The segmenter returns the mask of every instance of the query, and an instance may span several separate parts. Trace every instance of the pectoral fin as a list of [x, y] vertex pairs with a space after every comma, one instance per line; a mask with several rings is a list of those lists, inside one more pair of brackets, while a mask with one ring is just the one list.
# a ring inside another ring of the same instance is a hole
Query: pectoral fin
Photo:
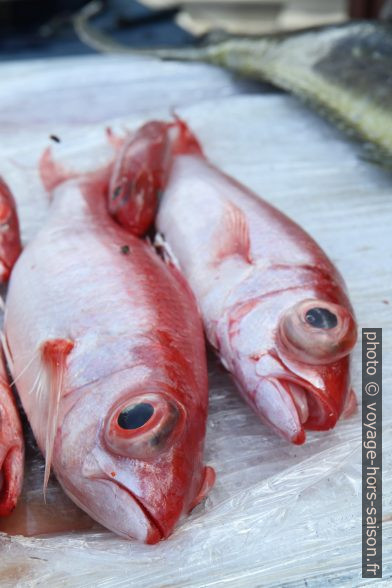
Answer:
[[[48, 483], [53, 454], [54, 443], [58, 427], [59, 406], [61, 398], [64, 392], [67, 358], [74, 347], [74, 343], [70, 340], [66, 339], [54, 339], [46, 341], [41, 348], [42, 359], [44, 366], [44, 373], [43, 377], [47, 388], [47, 399], [48, 407], [46, 419], [45, 458], [44, 493]], [[41, 387], [43, 382], [37, 384]]]
[[218, 264], [228, 257], [237, 255], [243, 258], [246, 263], [252, 264], [250, 249], [250, 242], [248, 224], [245, 214], [241, 209], [231, 202], [228, 202], [225, 206], [225, 208], [222, 220], [222, 224], [219, 228], [217, 236], [218, 243], [215, 261]]

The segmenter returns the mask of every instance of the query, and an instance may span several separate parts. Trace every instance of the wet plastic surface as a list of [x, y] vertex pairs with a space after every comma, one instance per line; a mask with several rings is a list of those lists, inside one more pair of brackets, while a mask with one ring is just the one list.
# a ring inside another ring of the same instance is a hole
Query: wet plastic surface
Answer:
[[[30, 441], [25, 486], [20, 506], [8, 520], [0, 523], [0, 585], [5, 586], [129, 586], [142, 587], [267, 586], [352, 587], [373, 582], [361, 579], [361, 442], [360, 411], [328, 433], [309, 433], [305, 446], [291, 446], [266, 429], [239, 397], [227, 374], [212, 355], [210, 359], [210, 406], [205, 461], [216, 468], [217, 482], [209, 497], [184, 520], [170, 539], [151, 547], [120, 539], [91, 521], [66, 498], [54, 479], [50, 483], [46, 506], [42, 496], [43, 461]], [[114, 85], [121, 77], [119, 101], [103, 82], [102, 70], [87, 81], [86, 62], [79, 61], [79, 78], [86, 82], [69, 86], [64, 65], [61, 76], [51, 73], [51, 99], [46, 95], [46, 110], [36, 111], [41, 86], [35, 78], [35, 92], [16, 79], [0, 95], [0, 107], [8, 107], [8, 127], [1, 125], [1, 150], [4, 176], [14, 189], [20, 210], [24, 240], [28, 240], [39, 226], [47, 207], [37, 178], [36, 161], [51, 132], [61, 137], [61, 144], [53, 143], [54, 149], [72, 165], [89, 168], [106, 159], [109, 153], [104, 131], [106, 120], [120, 116], [112, 128], [131, 127], [146, 117], [168, 116], [171, 107], [176, 107], [199, 136], [209, 158], [291, 216], [315, 237], [345, 277], [360, 327], [383, 327], [385, 359], [391, 354], [391, 252], [392, 176], [358, 158], [359, 150], [328, 125], [287, 96], [229, 96], [245, 90], [220, 71], [206, 67], [159, 64], [160, 77], [156, 90], [164, 87], [160, 105], [152, 80], [143, 105], [140, 83], [145, 79], [145, 65], [125, 59], [109, 58], [103, 68], [112, 66]], [[392, 363], [384, 361], [384, 578], [390, 582], [392, 571], [392, 428], [390, 387], [392, 375]], [[360, 345], [353, 353], [353, 385], [360, 397]], [[204, 89], [192, 106], [184, 107], [178, 96], [195, 97], [196, 87]], [[8, 98], [18, 90], [18, 101], [27, 105], [21, 116]], [[67, 89], [67, 103], [58, 103], [57, 121], [54, 97], [60, 98], [62, 87]], [[124, 115], [126, 91], [131, 113], [133, 101], [138, 118]], [[88, 109], [87, 95], [98, 97]]]

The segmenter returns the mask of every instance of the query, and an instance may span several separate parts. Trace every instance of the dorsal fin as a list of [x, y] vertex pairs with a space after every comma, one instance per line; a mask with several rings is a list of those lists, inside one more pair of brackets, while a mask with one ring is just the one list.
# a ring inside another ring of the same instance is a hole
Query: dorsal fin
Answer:
[[47, 378], [48, 394], [47, 399], [48, 405], [46, 431], [45, 446], [45, 463], [44, 486], [44, 492], [45, 494], [49, 478], [53, 454], [53, 449], [58, 426], [59, 405], [61, 397], [64, 391], [66, 363], [67, 357], [74, 347], [74, 343], [70, 340], [66, 339], [54, 339], [46, 341], [42, 346], [41, 352]]
[[203, 151], [200, 143], [186, 122], [182, 119], [173, 111], [174, 122], [168, 124], [168, 129], [175, 129], [175, 134], [172, 138], [172, 145], [171, 147], [173, 156], [181, 154], [196, 155], [204, 157]]
[[119, 135], [115, 133], [111, 127], [106, 127], [105, 131], [106, 133], [106, 137], [109, 143], [113, 148], [116, 152], [121, 149], [125, 141], [124, 137]]
[[50, 194], [60, 184], [71, 178], [76, 177], [78, 175], [67, 170], [59, 163], [54, 160], [52, 149], [48, 146], [42, 154], [39, 164], [39, 169], [42, 182], [46, 191]]
[[227, 257], [234, 255], [238, 255], [242, 257], [246, 263], [252, 264], [250, 252], [250, 240], [247, 220], [243, 211], [232, 202], [227, 202], [223, 213], [222, 224], [219, 228], [217, 237], [218, 243], [217, 252], [215, 258], [215, 263], [219, 264]]
[[112, 149], [112, 155], [108, 158], [107, 162], [94, 169], [86, 171], [81, 170], [77, 165], [77, 159], [75, 169], [69, 167], [56, 160], [53, 154], [53, 149], [48, 146], [43, 152], [39, 161], [39, 171], [42, 183], [47, 193], [51, 196], [52, 192], [61, 184], [69, 180], [88, 178], [94, 181], [98, 178], [106, 178], [111, 171], [116, 154], [125, 140], [114, 134], [111, 130], [107, 129], [106, 134], [108, 142]]

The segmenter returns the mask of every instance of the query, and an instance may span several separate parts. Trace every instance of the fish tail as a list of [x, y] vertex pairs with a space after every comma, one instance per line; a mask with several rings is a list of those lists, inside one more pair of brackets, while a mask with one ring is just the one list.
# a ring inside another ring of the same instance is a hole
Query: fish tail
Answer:
[[66, 168], [58, 162], [56, 162], [53, 156], [53, 150], [48, 146], [44, 151], [40, 159], [39, 166], [40, 177], [46, 191], [50, 196], [56, 187], [67, 180], [76, 178], [79, 174]]
[[47, 379], [48, 407], [46, 427], [45, 452], [44, 494], [45, 494], [50, 474], [55, 439], [58, 427], [59, 406], [61, 398], [64, 392], [66, 364], [68, 356], [74, 347], [74, 343], [67, 339], [53, 339], [45, 342], [42, 347], [41, 351], [42, 357], [45, 367], [45, 371]]

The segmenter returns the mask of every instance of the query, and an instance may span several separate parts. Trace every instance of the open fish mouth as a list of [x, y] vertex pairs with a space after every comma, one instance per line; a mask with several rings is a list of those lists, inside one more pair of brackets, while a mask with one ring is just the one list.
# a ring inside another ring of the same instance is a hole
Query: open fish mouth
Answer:
[[256, 391], [255, 400], [256, 406], [270, 426], [288, 441], [299, 445], [304, 443], [306, 439], [306, 430], [328, 430], [335, 426], [339, 415], [331, 400], [327, 398], [323, 391], [298, 378], [272, 377], [263, 378]]

